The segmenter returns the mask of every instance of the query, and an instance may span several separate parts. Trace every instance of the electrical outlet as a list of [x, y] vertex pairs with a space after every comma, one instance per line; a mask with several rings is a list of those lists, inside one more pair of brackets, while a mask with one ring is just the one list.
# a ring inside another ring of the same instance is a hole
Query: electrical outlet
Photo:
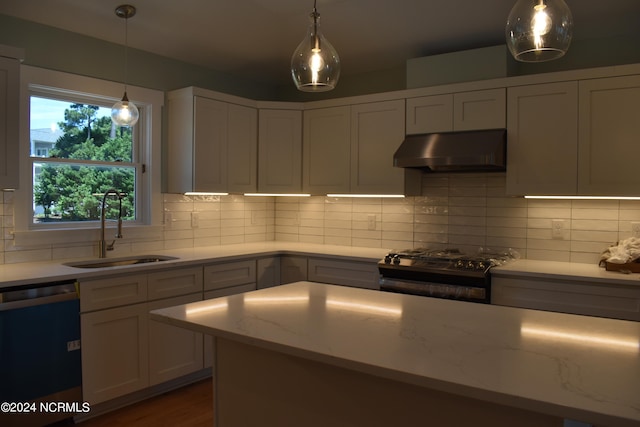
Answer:
[[75, 340], [71, 341], [68, 341], [67, 344], [67, 351], [69, 352], [73, 351], [80, 350], [80, 340]]
[[199, 226], [199, 213], [197, 212], [192, 212], [191, 215], [191, 227], [194, 228], [198, 228]]
[[251, 210], [251, 224], [254, 225], [258, 224], [259, 220], [259, 218], [258, 211], [253, 210], [252, 212]]
[[640, 222], [631, 222], [631, 231], [632, 237], [640, 238]]
[[560, 219], [553, 219], [552, 222], [552, 238], [555, 239], [564, 239], [565, 223], [567, 221]]
[[376, 220], [376, 215], [374, 214], [368, 214], [367, 217], [367, 226], [368, 230], [376, 230], [376, 225], [377, 227]]

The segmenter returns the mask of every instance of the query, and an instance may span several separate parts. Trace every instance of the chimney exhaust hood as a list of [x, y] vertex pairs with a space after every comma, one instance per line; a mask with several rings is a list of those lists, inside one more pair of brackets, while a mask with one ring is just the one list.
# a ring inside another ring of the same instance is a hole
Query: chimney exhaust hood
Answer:
[[408, 135], [394, 154], [394, 166], [406, 168], [417, 168], [432, 172], [467, 172], [500, 171], [506, 170], [506, 129], [486, 130]]

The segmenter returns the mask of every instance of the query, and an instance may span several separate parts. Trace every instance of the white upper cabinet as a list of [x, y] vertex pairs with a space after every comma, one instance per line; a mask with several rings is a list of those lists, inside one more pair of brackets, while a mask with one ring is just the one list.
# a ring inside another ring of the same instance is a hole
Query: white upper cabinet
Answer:
[[168, 99], [168, 192], [181, 193], [193, 191], [202, 192], [252, 192], [257, 190], [257, 109], [253, 107], [210, 97], [216, 95], [194, 88], [186, 88], [168, 93]]
[[393, 167], [393, 155], [404, 139], [405, 107], [404, 100], [389, 101], [355, 105], [351, 107], [351, 169], [350, 192], [361, 194], [404, 194], [404, 168]]
[[3, 132], [0, 132], [0, 190], [5, 189], [17, 189], [19, 182], [18, 172], [19, 156], [19, 145], [18, 130], [19, 122], [18, 118], [19, 106], [19, 84], [20, 80], [19, 73], [19, 60], [17, 59], [3, 56], [4, 51], [3, 46], [0, 46], [0, 128]]
[[406, 126], [406, 134], [413, 134], [490, 129], [504, 128], [506, 124], [506, 88], [483, 90], [440, 95], [434, 95], [407, 99]]
[[586, 80], [579, 82], [579, 139], [578, 162], [578, 193], [588, 195], [629, 196], [640, 196], [640, 167], [638, 161], [640, 157], [640, 75]]
[[406, 134], [416, 134], [442, 132], [449, 132], [453, 130], [453, 94], [446, 94], [444, 95], [435, 95], [416, 98], [409, 98], [406, 102]]
[[259, 134], [258, 191], [262, 193], [300, 193], [302, 185], [302, 112], [298, 110], [274, 109], [259, 109]]
[[393, 155], [404, 138], [405, 112], [405, 100], [393, 100], [308, 110], [304, 114], [303, 161], [303, 191], [313, 194], [404, 194], [404, 169], [393, 167]]
[[507, 195], [522, 195], [639, 196], [640, 178], [637, 160], [640, 156], [640, 145], [637, 140], [640, 133], [640, 76], [631, 76], [589, 79], [509, 88], [508, 97], [509, 114], [507, 144]]
[[342, 193], [348, 193], [350, 188], [350, 162], [351, 118], [349, 105], [309, 110], [304, 111], [303, 140], [303, 191], [313, 194]]
[[227, 157], [226, 166], [227, 188], [229, 192], [237, 193], [252, 192], [256, 191], [257, 185], [257, 170], [258, 112], [256, 108], [232, 104], [228, 104]]
[[506, 190], [508, 195], [572, 195], [576, 193], [577, 161], [577, 86], [577, 82], [564, 82], [514, 87], [508, 89], [507, 158], [507, 171]]

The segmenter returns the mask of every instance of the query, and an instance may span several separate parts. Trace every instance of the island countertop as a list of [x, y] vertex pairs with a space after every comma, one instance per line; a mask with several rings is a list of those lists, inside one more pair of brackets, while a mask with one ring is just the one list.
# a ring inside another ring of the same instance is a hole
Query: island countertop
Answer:
[[600, 425], [613, 426], [637, 426], [640, 422], [640, 323], [396, 294], [307, 282], [292, 284], [152, 311], [151, 318], [204, 333], [385, 378], [458, 395]]

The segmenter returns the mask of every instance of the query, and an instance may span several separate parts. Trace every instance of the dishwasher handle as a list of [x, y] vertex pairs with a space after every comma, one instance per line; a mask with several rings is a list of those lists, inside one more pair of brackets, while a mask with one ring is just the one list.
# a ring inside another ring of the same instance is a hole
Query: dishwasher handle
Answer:
[[70, 281], [29, 285], [5, 291], [0, 293], [0, 311], [4, 311], [53, 303], [72, 300], [79, 298], [78, 285], [77, 280]]

